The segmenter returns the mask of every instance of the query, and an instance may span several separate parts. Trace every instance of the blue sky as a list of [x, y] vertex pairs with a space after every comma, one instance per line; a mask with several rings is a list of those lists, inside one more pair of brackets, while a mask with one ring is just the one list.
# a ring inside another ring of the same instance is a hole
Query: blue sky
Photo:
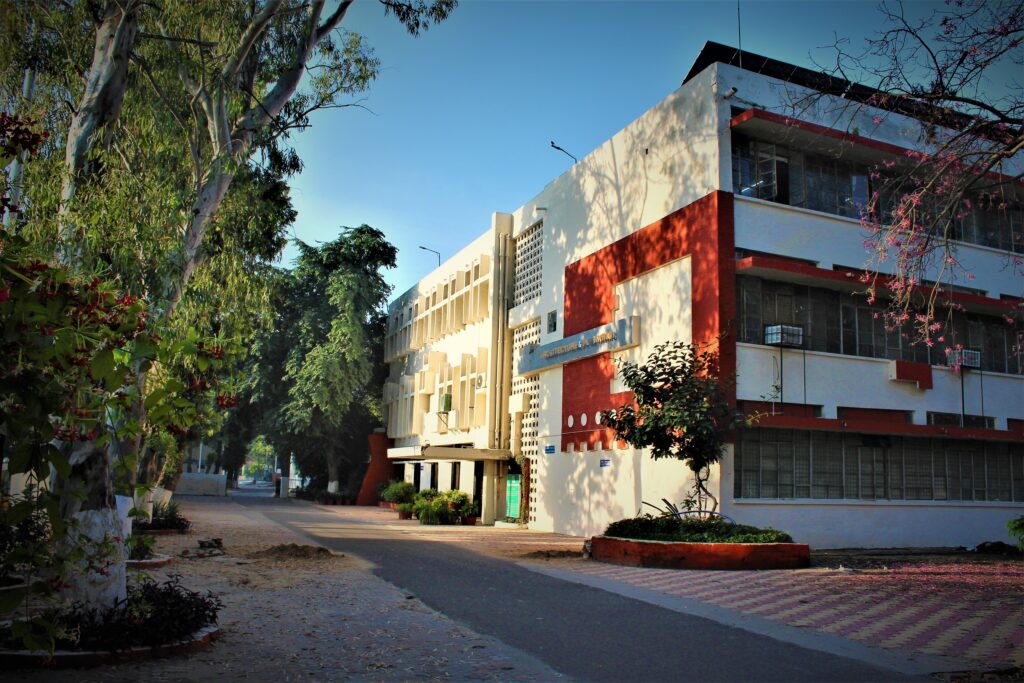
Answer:
[[[399, 267], [387, 274], [398, 295], [436, 267], [437, 257], [418, 248], [421, 244], [441, 252], [445, 259], [488, 227], [492, 211], [513, 211], [572, 165], [569, 158], [549, 147], [552, 140], [580, 158], [677, 88], [706, 39], [735, 46], [737, 39], [737, 2], [550, 0], [464, 0], [449, 20], [416, 38], [410, 36], [372, 0], [360, 0], [345, 21], [348, 29], [364, 34], [382, 61], [382, 73], [365, 97], [364, 106], [319, 112], [312, 117], [312, 128], [296, 135], [293, 141], [306, 167], [291, 184], [298, 215], [293, 236], [310, 243], [334, 239], [342, 226], [368, 224], [381, 229], [399, 250]], [[741, 0], [743, 49], [812, 68], [812, 56], [827, 64], [836, 35], [859, 47], [882, 26], [875, 1], [777, 2]], [[937, 3], [906, 3], [911, 14], [924, 14]], [[289, 264], [296, 251], [290, 246], [283, 259]]]

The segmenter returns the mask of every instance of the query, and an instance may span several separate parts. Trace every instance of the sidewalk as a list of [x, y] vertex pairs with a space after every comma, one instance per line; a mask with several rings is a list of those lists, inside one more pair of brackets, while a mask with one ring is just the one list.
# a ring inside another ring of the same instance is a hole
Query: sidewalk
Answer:
[[409, 680], [534, 681], [561, 680], [560, 675], [534, 659], [491, 638], [480, 636], [374, 576], [363, 561], [343, 556], [305, 558], [282, 555], [250, 557], [254, 553], [282, 544], [309, 544], [307, 540], [226, 499], [180, 497], [183, 512], [194, 524], [189, 535], [157, 537], [157, 552], [176, 556], [184, 548], [195, 548], [198, 538], [223, 537], [227, 556], [192, 560], [180, 559], [167, 568], [149, 572], [156, 579], [180, 572], [187, 588], [217, 593], [226, 605], [220, 616], [221, 636], [210, 648], [191, 655], [88, 669], [60, 671], [3, 671], [4, 683], [107, 683], [147, 681], [251, 681], [273, 683], [281, 681], [405, 681]]
[[817, 569], [790, 571], [715, 571], [650, 569], [618, 566], [591, 561], [560, 560], [551, 564], [582, 577], [595, 577], [680, 598], [690, 598], [734, 611], [891, 650], [901, 650], [973, 661], [979, 670], [989, 671], [1024, 666], [1024, 566], [1019, 562], [996, 562], [981, 565], [939, 564], [861, 570]]

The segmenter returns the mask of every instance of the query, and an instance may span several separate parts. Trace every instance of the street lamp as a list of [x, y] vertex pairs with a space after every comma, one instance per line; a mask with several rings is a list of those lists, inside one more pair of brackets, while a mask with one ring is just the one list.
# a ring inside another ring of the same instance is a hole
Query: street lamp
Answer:
[[438, 261], [438, 268], [441, 264], [441, 254], [437, 251], [426, 247], [421, 245], [419, 249], [434, 253], [437, 257]]

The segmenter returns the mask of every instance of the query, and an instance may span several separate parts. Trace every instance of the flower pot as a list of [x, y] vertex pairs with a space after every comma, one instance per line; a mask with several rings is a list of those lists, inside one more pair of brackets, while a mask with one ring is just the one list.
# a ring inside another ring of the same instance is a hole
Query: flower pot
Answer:
[[478, 517], [472, 516], [466, 516], [462, 518], [462, 525], [476, 525], [478, 522]]
[[407, 512], [403, 511], [398, 511], [398, 518], [401, 520], [412, 520], [413, 514], [411, 511]]

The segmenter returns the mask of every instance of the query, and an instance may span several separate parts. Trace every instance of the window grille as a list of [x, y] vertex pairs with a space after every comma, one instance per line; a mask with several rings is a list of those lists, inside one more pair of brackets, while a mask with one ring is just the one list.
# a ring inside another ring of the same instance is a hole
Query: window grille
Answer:
[[[531, 397], [528, 411], [522, 416], [521, 439], [521, 450], [523, 457], [535, 462], [539, 455], [538, 441], [539, 427], [539, 392], [540, 382], [538, 374], [530, 377], [513, 376], [511, 391], [512, 395], [528, 393]], [[539, 319], [513, 330], [513, 358], [516, 358], [525, 346], [539, 344], [541, 333], [541, 323]], [[541, 479], [533, 475], [531, 468], [528, 505], [530, 521], [535, 521], [535, 504]]]
[[890, 437], [843, 433], [753, 428], [741, 430], [736, 444], [734, 496], [746, 499], [802, 499], [915, 500], [1024, 501], [1024, 443], [979, 442], [909, 437]]
[[543, 220], [525, 230], [515, 238], [515, 274], [513, 292], [513, 307], [538, 298], [542, 291], [542, 270]]

